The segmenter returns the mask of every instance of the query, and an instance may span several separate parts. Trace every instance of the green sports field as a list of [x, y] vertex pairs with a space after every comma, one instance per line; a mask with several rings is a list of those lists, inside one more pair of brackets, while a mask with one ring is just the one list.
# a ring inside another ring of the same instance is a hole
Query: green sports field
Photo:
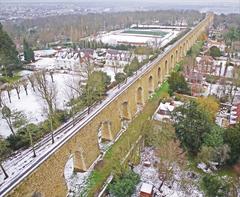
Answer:
[[163, 37], [164, 36], [168, 33], [167, 32], [159, 31], [146, 31], [136, 30], [131, 29], [123, 31], [123, 33], [132, 34], [146, 35], [157, 36]]

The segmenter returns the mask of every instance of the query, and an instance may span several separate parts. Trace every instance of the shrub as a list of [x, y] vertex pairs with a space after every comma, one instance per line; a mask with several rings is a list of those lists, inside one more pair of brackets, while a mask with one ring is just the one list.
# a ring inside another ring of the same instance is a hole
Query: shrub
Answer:
[[216, 57], [220, 57], [221, 56], [221, 52], [219, 48], [215, 46], [212, 46], [210, 49], [209, 53], [211, 54], [209, 55], [215, 58]]
[[109, 189], [110, 193], [116, 197], [130, 197], [134, 192], [136, 186], [140, 181], [140, 176], [132, 171], [128, 171], [121, 177], [116, 179], [113, 183], [109, 185]]
[[183, 94], [190, 94], [190, 90], [186, 81], [183, 75], [179, 72], [172, 72], [169, 78], [168, 77], [169, 89], [169, 93], [171, 96], [175, 92]]
[[126, 78], [127, 76], [123, 73], [116, 73], [115, 78], [116, 82], [119, 83], [123, 82]]
[[223, 178], [216, 175], [209, 175], [207, 174], [202, 177], [201, 183], [201, 187], [204, 192], [206, 196], [207, 197], [223, 197], [228, 196], [228, 195], [230, 191], [230, 187], [228, 181]]

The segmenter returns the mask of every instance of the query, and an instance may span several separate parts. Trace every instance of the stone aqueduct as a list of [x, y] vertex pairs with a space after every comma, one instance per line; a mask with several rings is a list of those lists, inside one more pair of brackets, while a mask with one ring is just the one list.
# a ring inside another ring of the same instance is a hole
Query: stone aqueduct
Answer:
[[31, 173], [9, 192], [7, 196], [22, 197], [31, 197], [34, 192], [39, 192], [45, 197], [65, 197], [67, 193], [67, 187], [64, 176], [64, 168], [68, 160], [70, 155], [74, 155], [74, 165], [76, 170], [81, 171], [86, 171], [97, 158], [100, 153], [98, 141], [98, 132], [100, 125], [102, 128], [102, 137], [107, 140], [113, 140], [121, 128], [121, 121], [125, 119], [130, 120], [135, 116], [138, 105], [144, 106], [148, 99], [150, 94], [163, 82], [164, 78], [174, 66], [176, 62], [180, 61], [187, 51], [196, 41], [200, 34], [206, 30], [213, 20], [213, 14], [208, 14], [205, 19], [200, 22], [197, 26], [188, 33], [181, 39], [158, 60], [150, 70], [139, 78], [127, 89], [122, 93], [107, 106], [101, 110], [101, 112], [59, 148], [54, 152]]

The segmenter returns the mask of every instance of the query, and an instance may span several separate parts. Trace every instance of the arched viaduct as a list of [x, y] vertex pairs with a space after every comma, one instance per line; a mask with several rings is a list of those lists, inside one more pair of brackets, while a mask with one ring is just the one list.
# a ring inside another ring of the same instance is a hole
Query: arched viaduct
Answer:
[[213, 16], [209, 14], [194, 28], [181, 39], [174, 44], [171, 48], [153, 62], [152, 68], [142, 75], [123, 92], [116, 98], [110, 102], [107, 106], [100, 110], [98, 114], [92, 118], [90, 122], [86, 124], [72, 136], [69, 138], [50, 154], [47, 155], [45, 160], [22, 180], [7, 192], [7, 196], [20, 197], [31, 197], [36, 192], [41, 193], [41, 196], [48, 197], [65, 197], [67, 193], [67, 187], [64, 176], [64, 169], [70, 155], [74, 155], [74, 169], [77, 171], [86, 171], [97, 158], [100, 153], [98, 141], [98, 133], [100, 126], [102, 131], [102, 137], [106, 140], [113, 140], [121, 128], [121, 124], [122, 120], [131, 120], [136, 114], [138, 106], [140, 105], [144, 106], [148, 99], [150, 94], [163, 82], [165, 78], [177, 62], [181, 60], [181, 59], [196, 41], [200, 35], [200, 34], [204, 32], [212, 22]]

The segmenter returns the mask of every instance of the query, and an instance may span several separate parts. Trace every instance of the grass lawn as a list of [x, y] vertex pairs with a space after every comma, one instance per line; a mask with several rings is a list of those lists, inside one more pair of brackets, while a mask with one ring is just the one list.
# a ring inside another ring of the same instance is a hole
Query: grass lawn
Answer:
[[136, 142], [140, 135], [141, 135], [143, 126], [148, 119], [152, 116], [158, 106], [161, 96], [165, 94], [166, 96], [168, 89], [168, 83], [164, 82], [162, 86], [156, 91], [144, 108], [141, 114], [138, 115], [130, 124], [128, 128], [125, 132], [120, 138], [111, 148], [106, 154], [101, 165], [97, 166], [90, 176], [88, 180], [88, 185], [86, 189], [87, 196], [94, 196], [95, 193], [99, 191], [111, 172], [119, 172], [123, 168], [120, 163], [131, 147], [132, 144]]
[[160, 36], [162, 37], [166, 35], [168, 33], [161, 31], [148, 31], [134, 30], [126, 30], [124, 31], [123, 32], [123, 33], [132, 34], [148, 35], [155, 36]]
[[4, 76], [2, 76], [0, 77], [0, 81], [4, 82], [5, 83], [13, 83], [17, 81], [22, 77], [17, 74], [12, 77]]

